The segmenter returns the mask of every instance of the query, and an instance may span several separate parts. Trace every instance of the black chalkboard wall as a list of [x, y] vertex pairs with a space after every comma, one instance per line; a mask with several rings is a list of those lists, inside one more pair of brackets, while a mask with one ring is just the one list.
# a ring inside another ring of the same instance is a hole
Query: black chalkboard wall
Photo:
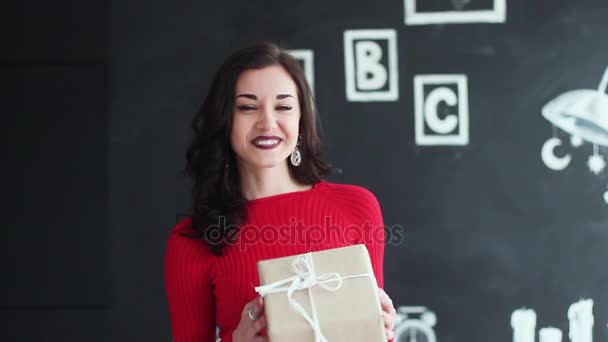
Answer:
[[[593, 340], [608, 342], [608, 169], [602, 169], [602, 160], [608, 160], [608, 146], [602, 144], [608, 135], [608, 96], [604, 91], [570, 92], [582, 89], [597, 90], [608, 65], [608, 0], [499, 1], [463, 0], [412, 1], [416, 12], [407, 24], [405, 1], [247, 1], [218, 2], [115, 1], [112, 9], [111, 154], [114, 302], [121, 340], [169, 341], [170, 330], [162, 277], [162, 264], [167, 230], [175, 223], [175, 214], [188, 210], [188, 182], [181, 175], [191, 115], [201, 103], [213, 71], [232, 49], [259, 40], [272, 40], [291, 50], [313, 50], [314, 86], [322, 122], [327, 158], [345, 172], [329, 180], [363, 185], [373, 191], [381, 203], [387, 227], [405, 226], [405, 241], [386, 246], [386, 289], [398, 307], [407, 307], [410, 327], [399, 341], [433, 341], [423, 328], [432, 325], [437, 341], [532, 341], [541, 328], [552, 326], [563, 331], [562, 341], [588, 342], [589, 314], [582, 299], [593, 299]], [[353, 60], [354, 68], [365, 67], [365, 58], [371, 59], [379, 47], [381, 69], [390, 66], [391, 43], [395, 45], [395, 69], [389, 70], [384, 84], [376, 63], [353, 84], [359, 100], [348, 100], [345, 31], [355, 30], [353, 44], [364, 60]], [[361, 30], [388, 30], [395, 38], [356, 36]], [[524, 307], [535, 311], [536, 328], [526, 328], [528, 311], [511, 316]], [[571, 310], [579, 316], [568, 320], [569, 307], [578, 302]], [[420, 99], [415, 98], [415, 82], [419, 82]], [[555, 341], [547, 329], [544, 342]], [[425, 75], [451, 75], [434, 79]]]

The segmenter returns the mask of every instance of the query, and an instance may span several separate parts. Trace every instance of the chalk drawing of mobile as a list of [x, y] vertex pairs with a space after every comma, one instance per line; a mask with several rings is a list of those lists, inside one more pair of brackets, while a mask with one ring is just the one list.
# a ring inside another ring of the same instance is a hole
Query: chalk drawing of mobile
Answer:
[[394, 342], [436, 342], [436, 336], [433, 328], [437, 321], [436, 315], [425, 307], [423, 306], [400, 306], [397, 310]]

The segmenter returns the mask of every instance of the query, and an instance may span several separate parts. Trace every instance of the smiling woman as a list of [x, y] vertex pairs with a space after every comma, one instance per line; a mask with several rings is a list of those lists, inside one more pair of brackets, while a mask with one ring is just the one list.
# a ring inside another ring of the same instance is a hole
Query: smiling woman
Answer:
[[[285, 160], [295, 150], [299, 132], [300, 111], [297, 87], [288, 72], [281, 66], [276, 65], [260, 69], [247, 70], [241, 74], [236, 83], [236, 99], [231, 136], [231, 145], [236, 155], [239, 167], [243, 169], [242, 176], [248, 177], [244, 181], [252, 185], [260, 184], [264, 176], [255, 170], [263, 168], [270, 168], [275, 175], [279, 173], [287, 174], [287, 164]], [[245, 194], [248, 199], [252, 199], [256, 195], [250, 194]]]
[[[193, 225], [200, 238], [207, 242], [213, 254], [219, 255], [232, 236], [226, 236], [226, 230], [216, 225], [220, 217], [224, 218], [227, 226], [244, 223], [246, 201], [252, 199], [309, 188], [336, 169], [323, 161], [320, 141], [317, 129], [318, 118], [309, 86], [299, 63], [293, 57], [273, 44], [263, 43], [241, 49], [226, 59], [213, 78], [209, 92], [202, 106], [193, 119], [192, 126], [195, 136], [187, 152], [187, 172], [193, 180]], [[301, 142], [297, 149], [302, 161], [297, 167], [286, 161], [287, 156], [294, 150], [299, 135]], [[279, 143], [276, 149], [267, 150], [261, 147], [272, 147], [270, 143]]]
[[[216, 325], [222, 341], [266, 341], [264, 303], [255, 293], [254, 287], [259, 285], [256, 262], [260, 260], [363, 243], [367, 247], [378, 286], [383, 287], [384, 226], [380, 206], [375, 196], [363, 187], [328, 182], [323, 179], [336, 169], [323, 161], [320, 141], [317, 131], [318, 118], [311, 93], [299, 63], [287, 53], [273, 44], [264, 43], [241, 49], [228, 58], [216, 73], [204, 103], [193, 119], [194, 140], [188, 149], [186, 171], [193, 181], [192, 196], [192, 216], [173, 227], [168, 240], [165, 262], [165, 280], [174, 342], [214, 341]], [[389, 297], [382, 291], [380, 297], [388, 337], [392, 339], [395, 311]]]

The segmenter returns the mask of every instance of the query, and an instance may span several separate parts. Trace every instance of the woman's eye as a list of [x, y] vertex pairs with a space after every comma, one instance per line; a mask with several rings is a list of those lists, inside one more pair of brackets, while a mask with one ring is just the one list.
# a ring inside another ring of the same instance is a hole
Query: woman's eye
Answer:
[[250, 105], [240, 105], [242, 106], [237, 106], [237, 109], [241, 111], [246, 111], [255, 110], [255, 107], [254, 107]]
[[277, 109], [283, 111], [287, 111], [292, 109], [292, 107], [290, 106], [278, 106]]

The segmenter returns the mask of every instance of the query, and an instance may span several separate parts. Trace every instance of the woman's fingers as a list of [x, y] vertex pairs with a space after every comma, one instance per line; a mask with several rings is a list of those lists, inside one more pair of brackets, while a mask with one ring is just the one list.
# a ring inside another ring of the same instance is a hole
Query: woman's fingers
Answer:
[[260, 317], [256, 319], [253, 326], [254, 330], [254, 335], [256, 335], [261, 332], [261, 330], [265, 328], [266, 326], [266, 317], [263, 315], [260, 316]]
[[383, 317], [387, 338], [389, 340], [394, 339], [394, 332], [396, 317], [396, 311], [392, 301], [385, 291], [379, 288], [379, 297], [381, 305]]
[[254, 300], [253, 301], [252, 316], [256, 318], [260, 316], [264, 309], [264, 304], [263, 299], [262, 297], [258, 297]]
[[384, 325], [387, 330], [394, 330], [395, 326], [395, 321], [392, 315], [389, 314], [385, 312], [383, 312], [383, 315]]
[[266, 326], [266, 318], [264, 314], [264, 303], [262, 297], [258, 297], [244, 305], [241, 315], [241, 319], [237, 327], [233, 332], [232, 337], [233, 341], [246, 342], [254, 341], [259, 342], [268, 342], [268, 338], [260, 334]]
[[263, 300], [261, 297], [257, 297], [257, 298], [251, 301], [244, 306], [242, 313], [242, 318], [245, 319], [245, 318], [251, 320], [252, 317], [257, 318], [263, 311]]
[[383, 289], [379, 289], [379, 295], [381, 306], [383, 310], [384, 311], [392, 314], [396, 313], [392, 300], [386, 293]]
[[[260, 332], [266, 327], [266, 318], [264, 314], [264, 305], [263, 298], [259, 297], [252, 301], [250, 306], [251, 312], [251, 316], [250, 318], [247, 312], [247, 319], [252, 323], [250, 326], [249, 335], [253, 337], [259, 337]], [[251, 318], [253, 316], [253, 321]]]
[[395, 335], [393, 330], [387, 330], [387, 340], [391, 340], [394, 338], [394, 334]]

